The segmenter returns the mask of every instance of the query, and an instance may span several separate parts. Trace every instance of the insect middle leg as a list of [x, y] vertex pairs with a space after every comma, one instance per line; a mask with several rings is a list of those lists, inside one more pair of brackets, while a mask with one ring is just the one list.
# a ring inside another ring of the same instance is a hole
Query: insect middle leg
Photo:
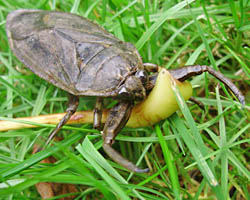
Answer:
[[66, 110], [66, 114], [64, 116], [57, 125], [55, 129], [53, 131], [49, 136], [45, 144], [46, 147], [53, 138], [67, 122], [70, 118], [76, 111], [79, 104], [79, 97], [69, 94], [69, 101], [68, 101], [69, 103], [68, 108]]
[[141, 173], [150, 171], [148, 170], [150, 169], [141, 169], [139, 168], [131, 162], [126, 159], [120, 155], [117, 151], [114, 150], [111, 146], [114, 142], [115, 138], [119, 132], [125, 125], [129, 118], [133, 107], [133, 103], [129, 102], [120, 102], [112, 108], [106, 121], [103, 131], [103, 141], [104, 139], [103, 148], [104, 150], [109, 156], [113, 160], [129, 170], [135, 172], [141, 172]]
[[95, 109], [94, 107], [93, 123], [93, 127], [96, 129], [101, 130], [101, 122], [102, 116], [103, 102], [103, 98], [99, 97], [97, 97], [96, 100]]

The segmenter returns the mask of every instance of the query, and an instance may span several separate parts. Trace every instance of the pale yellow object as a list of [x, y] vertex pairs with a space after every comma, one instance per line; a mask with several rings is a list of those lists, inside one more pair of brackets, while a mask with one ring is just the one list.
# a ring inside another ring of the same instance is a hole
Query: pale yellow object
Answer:
[[157, 78], [155, 87], [153, 89], [150, 93], [145, 101], [135, 106], [132, 112], [132, 114], [126, 126], [133, 127], [141, 127], [155, 124], [161, 120], [165, 119], [177, 111], [179, 107], [172, 89], [171, 83], [171, 79], [176, 82], [177, 86], [178, 86], [181, 93], [185, 100], [189, 99], [192, 95], [192, 87], [190, 83], [185, 81], [186, 82], [181, 82], [173, 78], [169, 72], [165, 69], [161, 69]]

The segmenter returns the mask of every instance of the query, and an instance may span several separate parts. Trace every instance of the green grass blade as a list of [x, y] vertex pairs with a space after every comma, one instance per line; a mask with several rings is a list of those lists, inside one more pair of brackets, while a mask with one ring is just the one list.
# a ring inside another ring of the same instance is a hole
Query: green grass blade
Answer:
[[139, 49], [140, 50], [146, 42], [160, 26], [169, 18], [173, 16], [180, 10], [184, 7], [193, 2], [195, 0], [186, 0], [184, 1], [183, 1], [171, 8], [167, 10], [163, 13], [162, 14], [160, 18], [147, 30], [138, 41], [136, 44], [137, 49]]
[[[224, 148], [224, 147], [227, 143], [227, 139], [226, 135], [225, 124], [224, 116], [222, 116], [219, 120], [220, 139], [220, 145], [221, 151], [220, 155], [221, 161], [221, 186], [222, 192], [225, 198], [228, 198], [228, 160], [227, 149]], [[217, 102], [218, 114], [221, 115], [223, 111], [222, 112], [222, 107], [220, 99], [219, 89], [220, 88], [216, 87], [216, 96]]]
[[46, 158], [56, 152], [70, 145], [80, 139], [83, 136], [79, 133], [75, 133], [70, 137], [68, 137], [66, 141], [61, 142], [56, 146], [51, 147], [43, 151], [37, 153], [33, 155], [29, 158], [23, 161], [18, 164], [15, 164], [15, 166], [6, 169], [1, 172], [0, 171], [0, 176], [2, 180], [3, 180], [8, 177], [13, 176], [19, 172], [24, 170], [33, 165]]
[[[183, 125], [179, 119], [175, 115], [173, 120], [171, 120], [174, 124], [176, 129], [178, 129], [184, 141], [188, 147], [195, 159], [203, 175], [207, 179], [209, 183], [214, 189], [219, 191], [218, 184], [218, 182], [211, 166], [205, 161], [203, 157], [207, 154], [206, 147], [203, 142], [198, 129], [196, 126], [191, 114], [183, 98], [178, 91], [178, 88], [174, 85], [173, 84], [173, 89], [175, 92], [176, 98], [179, 106], [185, 118], [190, 129], [190, 131]], [[189, 136], [194, 135], [191, 137]], [[192, 133], [191, 135], [189, 134]]]
[[[110, 171], [115, 172], [112, 168], [108, 163], [102, 163], [103, 160], [100, 161], [101, 163], [95, 161], [99, 158], [99, 155], [97, 151], [92, 151], [95, 149], [91, 142], [89, 141], [87, 137], [86, 137], [82, 145], [78, 145], [76, 148], [80, 153], [93, 167], [98, 173], [106, 182], [113, 190], [119, 198], [128, 200], [130, 199], [129, 197], [122, 189], [113, 179], [113, 178], [100, 166], [104, 164], [107, 168], [110, 173]], [[118, 173], [116, 171], [115, 175], [116, 177]]]
[[162, 150], [165, 161], [168, 167], [169, 172], [172, 185], [173, 190], [175, 197], [175, 199], [181, 199], [180, 192], [180, 184], [178, 179], [177, 170], [174, 163], [174, 159], [172, 154], [171, 153], [165, 140], [164, 139], [163, 135], [159, 126], [160, 125], [156, 125], [155, 130], [157, 135], [159, 139], [159, 140]]

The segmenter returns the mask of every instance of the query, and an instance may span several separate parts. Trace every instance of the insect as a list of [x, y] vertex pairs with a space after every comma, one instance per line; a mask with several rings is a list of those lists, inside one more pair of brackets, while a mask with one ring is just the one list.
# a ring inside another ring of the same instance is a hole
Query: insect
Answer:
[[[147, 172], [149, 169], [141, 169], [120, 155], [117, 151], [112, 148], [116, 136], [125, 125], [129, 118], [135, 103], [144, 100], [149, 92], [154, 87], [157, 74], [157, 66], [149, 63], [143, 64], [142, 60], [137, 50], [132, 44], [121, 41], [96, 24], [82, 17], [73, 14], [60, 12], [36, 10], [27, 10], [24, 9], [11, 12], [7, 17], [6, 28], [9, 41], [12, 50], [18, 59], [36, 74], [47, 81], [69, 93], [69, 105], [64, 116], [55, 129], [49, 137], [47, 144], [75, 112], [78, 106], [79, 97], [86, 96], [96, 96], [96, 104], [94, 110], [93, 124], [94, 128], [101, 129], [101, 121], [102, 115], [103, 99], [107, 97], [116, 99], [118, 102], [110, 111], [102, 131], [103, 143], [103, 149], [112, 159], [129, 170], [136, 172]], [[200, 74], [207, 71], [225, 84], [234, 94], [243, 105], [244, 103], [244, 97], [234, 84], [220, 73], [207, 66], [195, 65], [169, 71], [172, 76], [180, 81], [184, 81], [190, 77]]]

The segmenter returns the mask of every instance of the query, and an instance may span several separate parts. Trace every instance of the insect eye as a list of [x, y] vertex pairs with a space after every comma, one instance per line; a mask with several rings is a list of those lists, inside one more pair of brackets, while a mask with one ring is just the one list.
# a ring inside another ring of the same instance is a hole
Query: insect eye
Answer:
[[138, 79], [139, 78], [144, 86], [148, 83], [148, 76], [147, 72], [144, 71], [144, 70], [140, 70], [136, 72], [135, 75]]

